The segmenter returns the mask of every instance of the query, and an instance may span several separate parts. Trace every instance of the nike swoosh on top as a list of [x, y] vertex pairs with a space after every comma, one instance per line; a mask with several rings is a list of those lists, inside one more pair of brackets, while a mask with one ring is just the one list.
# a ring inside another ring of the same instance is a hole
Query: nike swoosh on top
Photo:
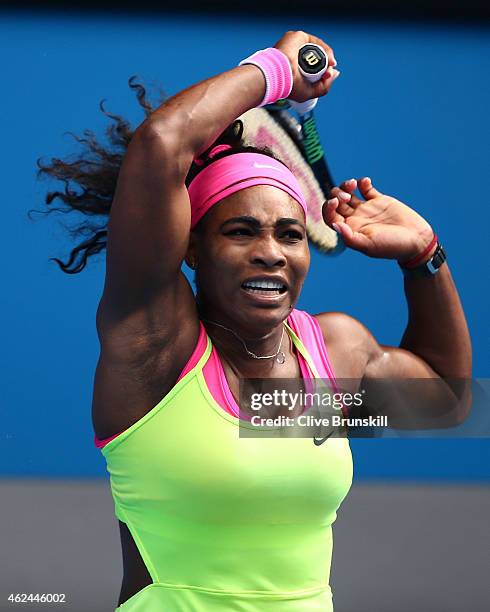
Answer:
[[320, 446], [322, 444], [331, 436], [333, 432], [330, 432], [326, 437], [322, 438], [313, 438], [314, 443], [316, 446]]
[[322, 439], [313, 438], [314, 443], [316, 446], [320, 446], [322, 444], [327, 440], [328, 436]]

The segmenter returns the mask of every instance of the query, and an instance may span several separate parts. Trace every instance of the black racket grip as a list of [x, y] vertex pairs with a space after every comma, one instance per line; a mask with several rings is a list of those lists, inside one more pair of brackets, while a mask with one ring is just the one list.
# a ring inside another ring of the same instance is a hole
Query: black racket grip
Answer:
[[326, 53], [319, 45], [311, 43], [301, 47], [298, 53], [298, 68], [304, 78], [311, 82], [315, 82], [320, 79], [328, 68], [328, 59]]

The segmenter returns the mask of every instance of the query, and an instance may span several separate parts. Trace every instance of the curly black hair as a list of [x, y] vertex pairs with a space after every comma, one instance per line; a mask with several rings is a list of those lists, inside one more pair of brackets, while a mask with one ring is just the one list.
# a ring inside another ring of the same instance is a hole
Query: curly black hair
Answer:
[[[44, 204], [49, 208], [45, 210], [31, 210], [28, 214], [30, 219], [33, 212], [48, 214], [55, 212], [64, 213], [78, 212], [85, 216], [84, 221], [68, 226], [64, 226], [73, 239], [81, 237], [85, 238], [72, 249], [66, 262], [54, 257], [48, 259], [56, 262], [61, 270], [68, 274], [75, 274], [80, 272], [86, 267], [88, 258], [104, 250], [107, 243], [107, 224], [122, 162], [134, 132], [126, 119], [106, 111], [103, 100], [100, 104], [100, 109], [111, 122], [105, 129], [107, 144], [102, 144], [91, 130], [85, 129], [82, 136], [70, 134], [83, 148], [75, 159], [61, 159], [54, 157], [47, 163], [37, 160], [38, 178], [51, 177], [63, 183], [63, 188], [46, 193]], [[253, 147], [242, 142], [243, 124], [238, 119], [225, 130], [199, 159], [199, 164], [193, 163], [186, 178], [186, 186], [202, 170], [212, 162], [228, 155], [241, 152], [258, 152], [277, 159], [270, 149]], [[145, 87], [133, 76], [128, 80], [129, 87], [135, 92], [138, 103], [147, 117], [155, 110], [149, 101]], [[221, 152], [210, 158], [208, 152], [217, 144], [229, 144], [232, 148]], [[52, 206], [56, 200], [62, 206]]]

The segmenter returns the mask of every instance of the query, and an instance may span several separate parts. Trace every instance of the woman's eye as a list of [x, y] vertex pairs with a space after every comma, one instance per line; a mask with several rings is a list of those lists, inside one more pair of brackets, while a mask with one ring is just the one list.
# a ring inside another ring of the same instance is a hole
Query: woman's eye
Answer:
[[294, 230], [290, 230], [286, 232], [285, 232], [284, 236], [285, 236], [292, 239], [299, 240], [303, 239], [303, 235], [299, 232]]
[[244, 228], [235, 228], [226, 233], [226, 235], [250, 235], [251, 233], [252, 232], [248, 229]]

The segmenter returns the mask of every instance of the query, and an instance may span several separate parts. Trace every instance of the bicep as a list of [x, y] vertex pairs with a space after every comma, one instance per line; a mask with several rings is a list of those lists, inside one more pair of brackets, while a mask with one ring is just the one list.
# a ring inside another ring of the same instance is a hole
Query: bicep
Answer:
[[[464, 381], [445, 381], [429, 365], [426, 361], [415, 354], [404, 349], [380, 344], [369, 330], [357, 320], [342, 313], [324, 313], [317, 316], [322, 328], [326, 344], [330, 346], [335, 358], [334, 369], [343, 391], [356, 391], [361, 388], [365, 393], [363, 407], [367, 414], [383, 414], [389, 417], [390, 427], [413, 429], [431, 427], [443, 427], [454, 426], [464, 419], [471, 404], [471, 393]], [[420, 379], [425, 379], [424, 383], [420, 385]]]
[[360, 321], [346, 314], [337, 312], [319, 314], [315, 316], [319, 323], [324, 337], [337, 378], [361, 380], [365, 378], [428, 378], [438, 376], [425, 361], [416, 355], [404, 349], [380, 344], [369, 330]]
[[106, 272], [104, 298], [115, 308], [127, 313], [137, 309], [163, 292], [165, 288], [175, 285], [187, 248], [190, 228], [190, 206], [186, 187], [184, 183], [186, 171], [176, 152], [178, 148], [177, 143], [172, 143], [171, 138], [165, 139], [155, 129], [147, 128], [136, 132], [127, 151], [120, 173], [108, 223]]
[[387, 416], [391, 428], [410, 430], [454, 426], [459, 420], [462, 408], [464, 414], [466, 407], [459, 403], [454, 391], [426, 361], [417, 355], [403, 348], [381, 345], [371, 336], [371, 356], [367, 363], [364, 375], [361, 383], [365, 393], [364, 400], [368, 413]]
[[437, 378], [439, 376], [429, 365], [426, 361], [411, 352], [401, 348], [383, 345], [378, 344], [376, 340], [374, 340], [371, 352], [371, 357], [367, 363], [364, 375], [366, 379], [387, 378]]

